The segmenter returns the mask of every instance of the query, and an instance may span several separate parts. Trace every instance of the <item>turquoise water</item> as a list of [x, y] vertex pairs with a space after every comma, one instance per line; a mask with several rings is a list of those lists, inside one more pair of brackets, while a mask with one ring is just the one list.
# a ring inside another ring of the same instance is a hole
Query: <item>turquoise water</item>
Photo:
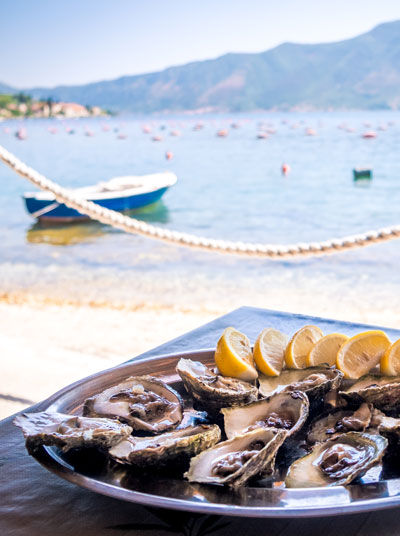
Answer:
[[[287, 243], [322, 240], [400, 223], [400, 161], [398, 155], [400, 144], [400, 112], [336, 112], [332, 113], [283, 114], [276, 113], [229, 117], [217, 116], [139, 119], [127, 117], [62, 121], [37, 120], [23, 121], [29, 138], [18, 141], [13, 134], [22, 125], [22, 121], [0, 123], [0, 143], [28, 164], [64, 186], [75, 187], [95, 183], [118, 175], [151, 173], [169, 169], [177, 174], [178, 182], [158, 204], [134, 215], [160, 226], [215, 238], [274, 243]], [[315, 294], [323, 284], [321, 299], [331, 301], [333, 296], [350, 296], [353, 304], [358, 302], [367, 289], [378, 309], [389, 303], [391, 309], [397, 308], [399, 241], [329, 257], [288, 261], [244, 259], [188, 250], [129, 235], [95, 223], [51, 228], [35, 225], [24, 210], [20, 194], [33, 188], [2, 164], [0, 170], [2, 193], [0, 198], [2, 246], [0, 252], [0, 282], [3, 292], [35, 288], [48, 293], [71, 293], [79, 299], [134, 300], [178, 303], [183, 307], [187, 301], [219, 305], [218, 292], [225, 297], [236, 292], [236, 300], [226, 299], [227, 306], [250, 303], [276, 306], [278, 292], [282, 297], [288, 290]], [[355, 186], [351, 173], [354, 167], [372, 167], [374, 178], [369, 185]], [[263, 128], [276, 129], [267, 140], [257, 139], [256, 134]], [[367, 130], [376, 130], [377, 139], [364, 140], [360, 135]], [[280, 170], [283, 161], [290, 165], [292, 171], [284, 177]], [[216, 133], [221, 127], [230, 130], [226, 138], [217, 138]], [[205, 128], [194, 132], [193, 127], [201, 119]], [[152, 134], [143, 134], [143, 124], [151, 125]], [[165, 151], [173, 151], [174, 157], [169, 162], [165, 158]], [[305, 128], [315, 129], [316, 136], [306, 136]], [[160, 142], [150, 141], [154, 134], [164, 137]], [[179, 129], [180, 137], [169, 136], [170, 131]], [[66, 126], [75, 130], [74, 136], [66, 133]], [[48, 127], [57, 127], [57, 134], [50, 133]], [[127, 136], [124, 140], [116, 138], [121, 132]], [[231, 128], [232, 122], [239, 123], [239, 128]], [[94, 136], [84, 135], [89, 128]], [[345, 125], [355, 131], [338, 128]], [[280, 309], [288, 306], [284, 300]]]

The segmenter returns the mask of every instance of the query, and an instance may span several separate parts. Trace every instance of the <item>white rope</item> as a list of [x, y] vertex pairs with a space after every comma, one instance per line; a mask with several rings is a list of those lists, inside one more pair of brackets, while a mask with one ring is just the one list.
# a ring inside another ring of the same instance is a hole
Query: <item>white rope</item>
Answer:
[[366, 246], [381, 242], [395, 239], [400, 237], [400, 225], [336, 239], [315, 243], [303, 243], [284, 245], [236, 242], [212, 239], [160, 228], [105, 208], [77, 196], [74, 192], [60, 186], [26, 165], [0, 145], [0, 159], [16, 172], [39, 188], [53, 193], [58, 201], [101, 223], [110, 225], [126, 232], [164, 241], [171, 243], [223, 253], [273, 258], [304, 256], [327, 254]]

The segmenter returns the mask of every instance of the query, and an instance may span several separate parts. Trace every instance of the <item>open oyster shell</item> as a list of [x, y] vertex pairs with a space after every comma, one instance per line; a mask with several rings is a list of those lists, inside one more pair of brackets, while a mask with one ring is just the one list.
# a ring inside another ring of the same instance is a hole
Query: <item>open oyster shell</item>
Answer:
[[361, 432], [366, 431], [370, 424], [373, 410], [372, 406], [366, 403], [362, 403], [357, 409], [338, 409], [314, 420], [311, 424], [307, 437], [307, 442], [310, 444], [327, 441], [347, 432], [354, 431]]
[[337, 389], [342, 381], [343, 373], [334, 368], [320, 366], [318, 367], [312, 367], [304, 369], [289, 369], [282, 371], [280, 375], [275, 377], [271, 377], [260, 375], [259, 380], [259, 391], [263, 396], [268, 397], [276, 393], [284, 391], [300, 391], [305, 393], [312, 399], [318, 399], [323, 397], [328, 391]]
[[161, 465], [166, 465], [180, 459], [187, 460], [187, 458], [197, 455], [204, 450], [213, 446], [220, 440], [221, 436], [220, 428], [216, 425], [196, 425], [166, 433], [153, 437], [135, 437], [131, 436], [115, 445], [109, 452], [110, 456], [120, 463], [134, 465], [142, 467]]
[[44, 412], [27, 414], [23, 413], [17, 416], [13, 421], [15, 425], [21, 428], [26, 439], [26, 446], [29, 452], [32, 452], [41, 445], [56, 446], [66, 451], [73, 448], [92, 447], [98, 447], [106, 449], [126, 438], [131, 434], [132, 428], [115, 420], [104, 418], [92, 418], [56, 413]]
[[211, 484], [221, 484], [236, 488], [245, 484], [250, 478], [262, 473], [265, 474], [273, 472], [276, 454], [279, 448], [288, 436], [288, 432], [284, 430], [259, 428], [238, 436], [232, 439], [222, 442], [191, 459], [190, 467], [184, 476], [190, 481]]
[[370, 403], [380, 410], [390, 412], [396, 412], [400, 410], [400, 377], [383, 376], [370, 374], [362, 377], [358, 380], [350, 387], [340, 392], [341, 395], [348, 400], [360, 402], [365, 401]]
[[257, 400], [258, 396], [258, 391], [256, 387], [246, 382], [216, 374], [203, 364], [199, 362], [186, 359], [180, 359], [176, 369], [182, 380], [186, 389], [195, 401], [197, 406], [203, 408], [212, 413], [217, 413], [221, 408], [236, 405], [242, 405]]
[[288, 435], [292, 435], [299, 431], [304, 424], [308, 416], [309, 410], [309, 401], [307, 395], [299, 391], [290, 392], [286, 391], [274, 395], [269, 398], [256, 401], [243, 406], [239, 406], [228, 408], [223, 408], [221, 411], [224, 417], [224, 423], [225, 433], [228, 439], [251, 430], [259, 427], [272, 428], [277, 428], [287, 430]]
[[349, 432], [322, 443], [317, 443], [309, 454], [295, 461], [289, 468], [285, 481], [286, 487], [291, 488], [317, 487], [343, 485], [349, 484], [354, 479], [363, 475], [371, 467], [380, 462], [385, 452], [388, 442], [385, 438], [379, 435], [373, 435], [357, 432]]
[[143, 431], [156, 434], [173, 429], [181, 422], [183, 415], [183, 401], [178, 393], [162, 381], [152, 376], [139, 376], [129, 378], [117, 385], [111, 387], [85, 401], [83, 412], [85, 416], [97, 416], [115, 418], [127, 423], [136, 431]]

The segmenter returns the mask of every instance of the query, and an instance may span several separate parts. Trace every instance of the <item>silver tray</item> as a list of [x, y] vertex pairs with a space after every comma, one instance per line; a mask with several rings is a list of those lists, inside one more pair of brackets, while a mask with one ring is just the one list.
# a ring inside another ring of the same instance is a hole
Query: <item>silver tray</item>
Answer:
[[[193, 484], [172, 476], [143, 476], [135, 474], [123, 466], [111, 467], [107, 464], [91, 459], [77, 463], [71, 460], [69, 456], [52, 447], [41, 447], [34, 457], [46, 468], [58, 476], [79, 486], [104, 495], [148, 506], [211, 514], [262, 517], [312, 517], [347, 514], [383, 509], [400, 505], [400, 478], [367, 482], [354, 485], [325, 488], [291, 489], [256, 486], [245, 487], [236, 492], [217, 486]], [[175, 366], [180, 357], [186, 357], [212, 365], [214, 350], [201, 350], [193, 352], [139, 359], [81, 380], [61, 390], [42, 403], [39, 409], [75, 414], [79, 414], [86, 398], [131, 375], [150, 374], [161, 377], [183, 394], [183, 387], [175, 371]]]

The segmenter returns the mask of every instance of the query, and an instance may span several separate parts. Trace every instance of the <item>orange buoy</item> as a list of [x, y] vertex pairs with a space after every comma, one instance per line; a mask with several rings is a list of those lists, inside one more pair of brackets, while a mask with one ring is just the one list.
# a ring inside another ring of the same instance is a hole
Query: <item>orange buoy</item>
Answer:
[[165, 158], [168, 160], [171, 160], [173, 157], [173, 153], [171, 151], [167, 151], [165, 154]]
[[142, 132], [145, 134], [149, 134], [151, 131], [151, 130], [150, 126], [146, 125], [145, 124], [142, 128]]
[[218, 131], [217, 132], [217, 136], [220, 137], [227, 137], [228, 135], [228, 130], [226, 129], [222, 129]]
[[291, 169], [289, 165], [287, 163], [283, 163], [281, 167], [281, 171], [283, 175], [287, 175], [290, 171]]
[[307, 128], [305, 132], [307, 136], [315, 136], [317, 134], [315, 130], [311, 128]]
[[365, 139], [370, 139], [378, 137], [376, 132], [371, 130], [372, 131], [367, 131], [362, 134], [362, 137]]
[[152, 141], [157, 142], [162, 141], [163, 137], [162, 139], [162, 136], [156, 135], [152, 137]]

